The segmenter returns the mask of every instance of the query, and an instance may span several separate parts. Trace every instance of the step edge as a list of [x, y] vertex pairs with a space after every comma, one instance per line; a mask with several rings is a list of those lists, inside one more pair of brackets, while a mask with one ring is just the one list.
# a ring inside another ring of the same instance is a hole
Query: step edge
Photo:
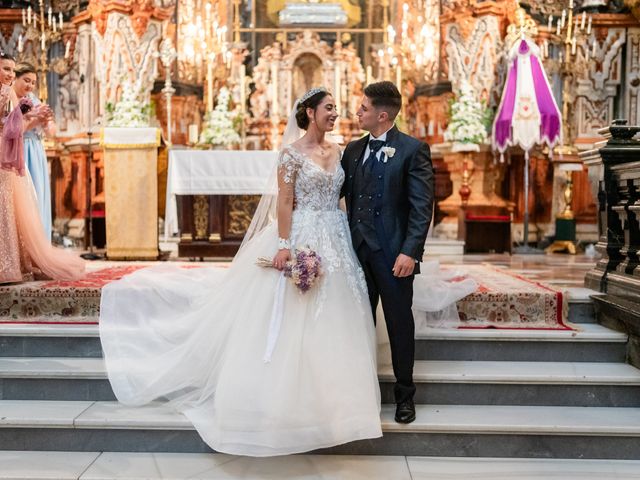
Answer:
[[[596, 386], [624, 386], [629, 387], [640, 386], [640, 379], [610, 378], [603, 377], [570, 379], [566, 378], [548, 378], [532, 377], [528, 378], [518, 377], [511, 378], [489, 377], [480, 377], [453, 375], [449, 376], [433, 374], [431, 375], [414, 375], [414, 382], [418, 384], [474, 384], [497, 385], [542, 385], [553, 386], [558, 385], [577, 386], [581, 385]], [[21, 374], [7, 375], [0, 372], [0, 380], [72, 380], [107, 381], [107, 376], [93, 375], [66, 375], [62, 374], [40, 375], [31, 375]], [[378, 373], [378, 379], [380, 383], [396, 383], [393, 375]]]

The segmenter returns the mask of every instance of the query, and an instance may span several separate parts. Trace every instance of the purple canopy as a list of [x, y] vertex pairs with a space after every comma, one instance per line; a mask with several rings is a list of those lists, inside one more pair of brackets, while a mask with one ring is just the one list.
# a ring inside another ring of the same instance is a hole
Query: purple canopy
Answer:
[[523, 38], [516, 42], [510, 52], [509, 56], [511, 64], [500, 105], [495, 120], [493, 128], [493, 147], [502, 154], [509, 146], [518, 145], [527, 153], [536, 144], [546, 143], [551, 149], [560, 139], [561, 133], [561, 115], [554, 98], [547, 78], [538, 56], [539, 51], [538, 47], [527, 39]]

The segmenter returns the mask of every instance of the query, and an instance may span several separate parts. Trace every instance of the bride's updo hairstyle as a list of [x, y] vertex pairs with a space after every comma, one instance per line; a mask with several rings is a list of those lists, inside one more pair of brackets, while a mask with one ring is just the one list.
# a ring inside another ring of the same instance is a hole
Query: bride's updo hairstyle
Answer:
[[310, 122], [310, 120], [307, 114], [306, 110], [310, 108], [315, 110], [324, 98], [330, 94], [325, 88], [321, 87], [317, 88], [314, 88], [310, 90], [301, 97], [298, 104], [295, 116], [298, 127], [303, 130], [307, 130]]

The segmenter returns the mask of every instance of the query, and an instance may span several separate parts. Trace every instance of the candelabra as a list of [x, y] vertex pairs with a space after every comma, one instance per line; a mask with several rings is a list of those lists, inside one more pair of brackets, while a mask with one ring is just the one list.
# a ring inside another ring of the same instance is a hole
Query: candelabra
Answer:
[[35, 45], [39, 44], [40, 52], [36, 54], [35, 62], [38, 73], [38, 93], [43, 102], [47, 102], [48, 96], [46, 74], [50, 69], [59, 74], [64, 74], [70, 69], [69, 60], [71, 44], [69, 40], [66, 41], [64, 56], [55, 58], [49, 61], [48, 56], [49, 48], [54, 44], [63, 41], [62, 31], [64, 26], [63, 12], [54, 13], [51, 4], [46, 10], [44, 0], [39, 0], [39, 9], [34, 9], [30, 6], [22, 10], [22, 25], [25, 32], [18, 37], [18, 51], [21, 58], [26, 42], [30, 41]]
[[208, 111], [213, 110], [213, 91], [215, 78], [226, 78], [231, 65], [232, 54], [227, 41], [227, 27], [220, 24], [219, 13], [219, 0], [204, 0], [199, 2], [184, 1], [180, 2], [179, 9], [184, 9], [179, 16], [178, 33], [179, 41], [177, 55], [179, 62], [186, 63], [195, 68], [194, 81], [206, 80], [206, 102]]
[[[563, 124], [561, 145], [556, 147], [555, 151], [559, 156], [560, 164], [558, 168], [564, 173], [565, 183], [563, 191], [564, 209], [555, 217], [556, 237], [554, 243], [547, 248], [547, 252], [553, 252], [567, 250], [572, 254], [576, 254], [576, 228], [574, 214], [571, 209], [571, 205], [573, 194], [573, 182], [572, 175], [573, 171], [582, 171], [582, 163], [577, 157], [577, 150], [573, 144], [571, 119], [573, 116], [575, 97], [573, 90], [575, 86], [575, 76], [588, 71], [591, 57], [595, 56], [596, 42], [594, 38], [591, 49], [589, 43], [592, 31], [592, 16], [583, 11], [578, 15], [574, 15], [574, 0], [569, 0], [567, 8], [563, 8], [560, 15], [548, 17], [547, 28], [553, 42], [559, 45], [556, 58], [553, 62], [562, 79], [562, 112]], [[549, 57], [549, 42], [546, 38], [542, 44], [542, 52], [545, 57]]]
[[167, 118], [167, 142], [170, 147], [172, 144], [172, 103], [171, 99], [176, 89], [172, 86], [171, 73], [171, 67], [177, 56], [176, 50], [169, 38], [165, 38], [160, 45], [158, 55], [162, 64], [165, 69], [165, 85], [161, 92], [165, 95]]
[[[587, 15], [585, 11], [578, 15], [574, 15], [574, 0], [569, 0], [568, 8], [562, 10], [561, 15], [555, 16], [549, 14], [547, 26], [553, 42], [559, 44], [558, 53], [556, 59], [558, 71], [562, 78], [562, 113], [563, 121], [562, 144], [555, 149], [562, 156], [576, 153], [575, 147], [571, 145], [572, 129], [570, 120], [574, 101], [573, 95], [574, 77], [582, 69], [588, 69], [591, 58], [595, 55], [596, 43], [595, 38], [590, 49], [589, 42], [592, 29], [592, 15]], [[549, 57], [549, 42], [545, 39], [542, 44], [542, 52], [544, 57]]]
[[[439, 2], [435, 0], [410, 0], [402, 4], [402, 13], [399, 24], [399, 34], [389, 20], [388, 10], [389, 4], [388, 0], [383, 0], [383, 27], [384, 31], [382, 44], [372, 45], [372, 55], [378, 67], [377, 78], [391, 80], [394, 70], [396, 83], [400, 89], [403, 76], [418, 83], [431, 79], [437, 74], [437, 65], [439, 38]], [[367, 81], [371, 81], [373, 77], [372, 67], [367, 67]]]

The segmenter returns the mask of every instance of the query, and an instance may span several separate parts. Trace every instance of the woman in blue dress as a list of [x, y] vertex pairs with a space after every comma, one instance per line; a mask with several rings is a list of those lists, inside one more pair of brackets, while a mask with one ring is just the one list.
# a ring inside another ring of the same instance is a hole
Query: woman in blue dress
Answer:
[[[41, 117], [42, 121], [33, 128], [24, 132], [24, 154], [25, 162], [35, 188], [38, 205], [46, 237], [51, 240], [52, 226], [51, 199], [48, 165], [43, 139], [45, 133], [51, 135], [55, 126], [53, 122], [53, 112], [46, 106], [46, 113]], [[30, 64], [21, 62], [16, 65], [15, 70], [16, 76], [13, 87], [18, 99], [28, 96], [35, 107], [41, 103], [32, 92], [36, 87], [37, 77], [35, 68]]]

